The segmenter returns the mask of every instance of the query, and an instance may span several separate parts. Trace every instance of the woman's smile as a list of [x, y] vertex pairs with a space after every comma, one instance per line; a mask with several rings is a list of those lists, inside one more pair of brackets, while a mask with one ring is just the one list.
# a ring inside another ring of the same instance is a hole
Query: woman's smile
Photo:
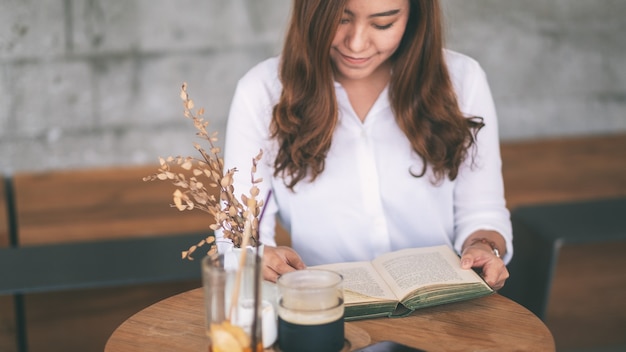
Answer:
[[347, 64], [355, 66], [361, 66], [369, 62], [371, 56], [369, 57], [355, 57], [343, 54], [340, 51], [340, 54], [342, 58]]

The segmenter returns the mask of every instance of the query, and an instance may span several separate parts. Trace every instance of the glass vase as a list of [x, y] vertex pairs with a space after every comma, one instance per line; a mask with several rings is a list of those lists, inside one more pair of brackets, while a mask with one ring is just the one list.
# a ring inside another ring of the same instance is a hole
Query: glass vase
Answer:
[[263, 351], [262, 318], [263, 307], [261, 297], [262, 287], [262, 280], [261, 265], [262, 253], [255, 248], [250, 248], [245, 251], [241, 250], [222, 253], [215, 257], [207, 256], [202, 260], [202, 276], [204, 289], [206, 316], [206, 332], [209, 339], [209, 352], [252, 352]]

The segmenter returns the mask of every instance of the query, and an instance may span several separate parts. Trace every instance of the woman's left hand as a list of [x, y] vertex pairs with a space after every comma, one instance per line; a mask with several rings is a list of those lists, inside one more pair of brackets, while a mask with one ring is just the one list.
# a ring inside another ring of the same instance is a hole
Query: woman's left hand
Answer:
[[509, 273], [503, 260], [496, 256], [489, 244], [479, 241], [472, 241], [472, 239], [479, 236], [472, 236], [465, 242], [470, 244], [465, 246], [461, 254], [461, 267], [464, 269], [469, 269], [474, 268], [481, 269], [481, 275], [487, 284], [495, 290], [498, 290], [504, 286], [506, 280], [509, 276]]

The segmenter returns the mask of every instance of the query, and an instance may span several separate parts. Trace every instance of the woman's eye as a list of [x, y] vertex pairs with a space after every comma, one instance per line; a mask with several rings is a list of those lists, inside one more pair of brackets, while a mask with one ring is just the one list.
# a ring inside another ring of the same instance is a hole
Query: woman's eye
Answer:
[[385, 30], [391, 28], [393, 26], [393, 22], [385, 25], [383, 25], [373, 24], [374, 28], [378, 29], [379, 30]]
[[349, 23], [350, 20], [346, 18], [342, 18], [340, 21], [340, 24], [345, 24]]

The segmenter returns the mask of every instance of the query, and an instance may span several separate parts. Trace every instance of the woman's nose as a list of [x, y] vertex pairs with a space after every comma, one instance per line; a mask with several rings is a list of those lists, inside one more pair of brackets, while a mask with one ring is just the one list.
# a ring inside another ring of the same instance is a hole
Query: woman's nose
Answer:
[[345, 43], [346, 47], [354, 53], [358, 53], [364, 51], [367, 47], [369, 43], [369, 40], [367, 36], [367, 31], [361, 26], [354, 26], [346, 33]]

